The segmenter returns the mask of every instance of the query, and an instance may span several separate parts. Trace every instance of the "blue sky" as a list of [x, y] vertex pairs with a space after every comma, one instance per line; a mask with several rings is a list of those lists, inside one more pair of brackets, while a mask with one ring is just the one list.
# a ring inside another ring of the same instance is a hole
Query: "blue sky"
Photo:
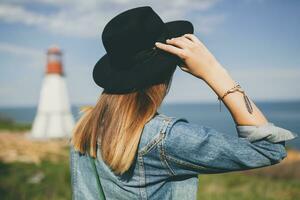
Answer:
[[[300, 100], [300, 94], [300, 38], [300, 1], [266, 0], [179, 0], [169, 1], [155, 0], [151, 1], [127, 0], [81, 0], [1, 0], [0, 5], [0, 106], [24, 106], [37, 104], [46, 64], [45, 53], [48, 47], [54, 44], [60, 45], [64, 53], [64, 68], [69, 91], [70, 100], [72, 104], [94, 104], [102, 90], [92, 81], [92, 70], [95, 63], [105, 52], [102, 45], [101, 35], [104, 25], [115, 15], [122, 11], [136, 6], [149, 5], [158, 13], [165, 22], [180, 19], [190, 20], [194, 25], [196, 35], [213, 53], [224, 67], [229, 71], [232, 76], [245, 90], [253, 100]], [[218, 102], [215, 93], [203, 82], [182, 71], [178, 68], [175, 73], [171, 90], [166, 98], [166, 102]]]

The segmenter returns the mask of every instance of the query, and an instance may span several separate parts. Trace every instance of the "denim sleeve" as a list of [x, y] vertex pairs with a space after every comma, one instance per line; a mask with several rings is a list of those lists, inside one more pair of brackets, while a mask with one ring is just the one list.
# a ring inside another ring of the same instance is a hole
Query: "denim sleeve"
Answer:
[[264, 125], [256, 126], [236, 126], [238, 135], [218, 131], [210, 127], [198, 125], [183, 121], [179, 121], [173, 125], [167, 132], [163, 143], [165, 158], [169, 165], [170, 170], [176, 175], [198, 174], [221, 173], [233, 171], [238, 171], [262, 167], [272, 165], [278, 163], [286, 157], [285, 141], [297, 137], [297, 134], [282, 128], [276, 126], [272, 123], [268, 123]]

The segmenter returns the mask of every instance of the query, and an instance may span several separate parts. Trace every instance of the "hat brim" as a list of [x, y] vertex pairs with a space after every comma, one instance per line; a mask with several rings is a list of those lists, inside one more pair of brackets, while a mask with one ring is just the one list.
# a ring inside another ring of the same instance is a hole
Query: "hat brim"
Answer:
[[[108, 55], [106, 54], [98, 60], [94, 67], [93, 72], [93, 78], [95, 83], [99, 86], [103, 88], [108, 93], [118, 94], [122, 94], [132, 92], [156, 84], [161, 83], [167, 79], [175, 70], [180, 61], [179, 57], [161, 50], [157, 49], [158, 52], [156, 54], [146, 61], [142, 63], [138, 63], [133, 66], [128, 70], [116, 70], [112, 67], [110, 67], [110, 63]], [[168, 33], [168, 38], [178, 37], [188, 33], [193, 33], [194, 31], [192, 23], [188, 21], [182, 20], [178, 20], [165, 23]]]

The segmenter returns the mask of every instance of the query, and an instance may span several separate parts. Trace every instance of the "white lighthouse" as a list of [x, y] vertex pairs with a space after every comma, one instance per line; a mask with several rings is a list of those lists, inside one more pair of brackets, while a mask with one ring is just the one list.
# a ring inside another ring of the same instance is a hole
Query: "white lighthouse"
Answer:
[[47, 65], [45, 75], [40, 93], [39, 104], [37, 109], [37, 113], [34, 120], [31, 132], [31, 137], [39, 139], [56, 138], [70, 137], [74, 124], [74, 119], [71, 113], [69, 101], [68, 97], [68, 93], [63, 71], [62, 62], [62, 54], [61, 50], [57, 47], [52, 47], [48, 49], [47, 56]]

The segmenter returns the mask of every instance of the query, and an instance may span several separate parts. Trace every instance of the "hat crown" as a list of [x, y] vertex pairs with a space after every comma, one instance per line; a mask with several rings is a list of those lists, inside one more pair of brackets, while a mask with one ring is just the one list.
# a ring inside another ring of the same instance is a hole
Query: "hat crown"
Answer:
[[[109, 21], [107, 25], [104, 28], [102, 35], [102, 41], [107, 53], [110, 58], [111, 62], [113, 62], [115, 67], [122, 69], [125, 66], [130, 66], [131, 58], [137, 53], [143, 50], [147, 49], [152, 48], [159, 37], [166, 29], [164, 23], [159, 16], [155, 13], [151, 7], [146, 6], [132, 9], [126, 11], [121, 13]], [[123, 63], [117, 63], [121, 61]]]
[[102, 41], [106, 51], [105, 55], [101, 57], [95, 65], [93, 71], [93, 79], [97, 85], [103, 88], [106, 93], [115, 94], [124, 94], [140, 90], [148, 87], [154, 84], [165, 82], [175, 70], [177, 65], [183, 61], [174, 54], [167, 52], [155, 47], [155, 42], [157, 41], [165, 43], [167, 38], [171, 38], [178, 37], [187, 33], [193, 33], [193, 26], [189, 21], [183, 20], [172, 21], [164, 23], [158, 15], [148, 6], [135, 8], [122, 12], [108, 22], [102, 33]]

